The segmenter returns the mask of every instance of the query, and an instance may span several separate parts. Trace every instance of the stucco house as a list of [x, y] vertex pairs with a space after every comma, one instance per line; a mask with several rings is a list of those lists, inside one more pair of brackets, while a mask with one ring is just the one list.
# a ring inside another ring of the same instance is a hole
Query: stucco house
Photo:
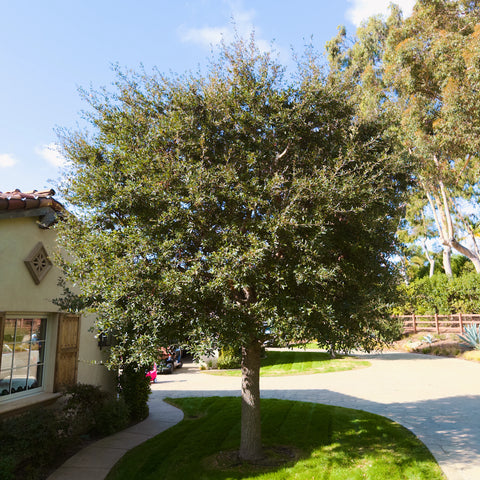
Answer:
[[112, 375], [102, 363], [106, 352], [99, 348], [98, 341], [91, 329], [94, 319], [91, 315], [80, 316], [63, 312], [51, 301], [62, 296], [63, 290], [58, 283], [62, 273], [52, 262], [50, 257], [57, 248], [53, 224], [62, 216], [63, 206], [55, 199], [53, 190], [45, 191], [21, 192], [17, 191], [0, 193], [0, 416], [34, 405], [54, 401], [65, 387], [78, 383], [87, 383], [111, 389], [113, 385]]

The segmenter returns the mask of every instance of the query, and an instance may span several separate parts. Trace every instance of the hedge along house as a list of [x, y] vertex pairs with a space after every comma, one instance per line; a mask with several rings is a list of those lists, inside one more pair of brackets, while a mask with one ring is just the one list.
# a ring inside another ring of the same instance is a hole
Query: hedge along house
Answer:
[[58, 283], [62, 272], [53, 265], [49, 257], [56, 249], [56, 235], [52, 225], [62, 216], [63, 206], [53, 198], [54, 190], [24, 193], [17, 191], [0, 193], [0, 400], [0, 415], [46, 402], [54, 401], [63, 389], [77, 383], [86, 383], [100, 386], [105, 389], [113, 388], [113, 376], [102, 363], [105, 352], [100, 349], [97, 340], [91, 330], [94, 319], [92, 315], [80, 316], [62, 312], [51, 300], [62, 297], [63, 289]]

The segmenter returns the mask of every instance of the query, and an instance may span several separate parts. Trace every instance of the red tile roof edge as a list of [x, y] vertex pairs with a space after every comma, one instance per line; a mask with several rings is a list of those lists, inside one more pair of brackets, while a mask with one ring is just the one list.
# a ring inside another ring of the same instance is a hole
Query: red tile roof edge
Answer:
[[53, 198], [56, 192], [52, 189], [43, 191], [20, 192], [17, 188], [15, 191], [7, 192], [0, 192], [0, 212], [8, 210], [23, 210], [49, 207], [56, 211], [62, 211], [64, 208], [62, 204]]

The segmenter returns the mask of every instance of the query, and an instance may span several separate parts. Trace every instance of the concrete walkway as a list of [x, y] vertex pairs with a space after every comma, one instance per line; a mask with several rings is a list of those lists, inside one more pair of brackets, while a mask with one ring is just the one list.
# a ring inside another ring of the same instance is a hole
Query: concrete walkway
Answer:
[[103, 480], [118, 460], [129, 450], [171, 427], [183, 419], [182, 411], [164, 402], [159, 394], [153, 394], [149, 403], [150, 414], [147, 419], [127, 429], [93, 443], [70, 458], [57, 470], [49, 476], [47, 480]]
[[[362, 355], [373, 363], [371, 367], [359, 370], [313, 375], [261, 378], [261, 393], [263, 398], [275, 398], [315, 402], [359, 409], [383, 415], [407, 427], [425, 443], [437, 460], [449, 480], [480, 480], [480, 364], [454, 359], [399, 353], [387, 353], [378, 355]], [[161, 400], [166, 397], [201, 396], [234, 396], [240, 394], [240, 378], [210, 375], [188, 366], [172, 375], [159, 377], [159, 382], [153, 385], [150, 406], [151, 414], [147, 420], [131, 428], [93, 444], [70, 459], [47, 480], [103, 480], [109, 470], [127, 450], [175, 424], [182, 419], [182, 413]]]

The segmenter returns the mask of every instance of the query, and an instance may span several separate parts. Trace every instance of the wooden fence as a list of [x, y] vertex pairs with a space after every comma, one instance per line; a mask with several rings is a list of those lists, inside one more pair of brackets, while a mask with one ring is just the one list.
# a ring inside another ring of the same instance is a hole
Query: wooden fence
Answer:
[[432, 315], [399, 315], [398, 318], [402, 319], [404, 323], [404, 333], [415, 333], [420, 331], [440, 333], [463, 333], [465, 325], [476, 325], [480, 324], [480, 314], [462, 314], [442, 315], [438, 314]]

